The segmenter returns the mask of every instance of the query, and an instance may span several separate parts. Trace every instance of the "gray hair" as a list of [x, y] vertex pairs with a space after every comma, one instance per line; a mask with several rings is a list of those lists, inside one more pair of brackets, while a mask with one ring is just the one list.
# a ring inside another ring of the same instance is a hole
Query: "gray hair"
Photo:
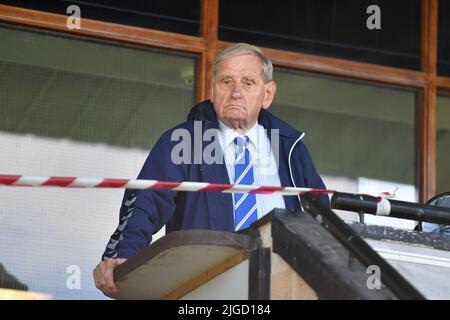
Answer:
[[213, 73], [214, 78], [217, 74], [217, 68], [219, 63], [224, 59], [232, 57], [241, 55], [248, 54], [254, 55], [260, 58], [261, 62], [261, 72], [264, 82], [268, 82], [273, 80], [273, 67], [272, 63], [268, 57], [257, 47], [246, 43], [237, 43], [226, 48], [217, 55], [215, 59], [212, 67]]

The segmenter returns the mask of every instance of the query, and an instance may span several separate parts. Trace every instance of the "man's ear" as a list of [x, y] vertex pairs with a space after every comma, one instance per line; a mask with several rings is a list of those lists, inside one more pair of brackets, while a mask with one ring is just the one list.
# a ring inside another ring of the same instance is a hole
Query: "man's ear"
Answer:
[[263, 109], [268, 109], [270, 106], [273, 100], [277, 89], [276, 84], [274, 81], [271, 81], [265, 84], [264, 100], [262, 105]]

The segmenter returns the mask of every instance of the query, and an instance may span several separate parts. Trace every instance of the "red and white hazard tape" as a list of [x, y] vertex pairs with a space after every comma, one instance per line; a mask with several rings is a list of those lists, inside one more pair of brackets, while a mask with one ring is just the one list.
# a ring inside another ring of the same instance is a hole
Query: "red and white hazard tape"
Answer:
[[81, 188], [116, 188], [139, 189], [160, 189], [179, 191], [202, 192], [246, 193], [259, 194], [300, 195], [306, 193], [325, 194], [334, 193], [335, 190], [320, 189], [271, 186], [236, 185], [226, 184], [219, 184], [199, 182], [179, 182], [152, 180], [109, 179], [105, 179], [69, 177], [46, 177], [13, 175], [0, 175], [0, 185], [9, 186], [46, 187]]

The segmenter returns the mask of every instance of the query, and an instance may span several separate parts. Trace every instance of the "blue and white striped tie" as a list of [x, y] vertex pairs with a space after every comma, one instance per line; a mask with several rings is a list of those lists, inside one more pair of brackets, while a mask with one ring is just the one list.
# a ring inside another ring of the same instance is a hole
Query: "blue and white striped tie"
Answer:
[[[234, 184], [252, 185], [254, 182], [253, 165], [251, 161], [249, 151], [247, 147], [248, 141], [248, 136], [237, 136], [234, 141], [237, 147], [236, 157], [234, 165], [235, 173], [235, 177]], [[255, 194], [234, 194], [235, 225], [235, 231], [241, 230], [249, 227], [253, 222], [257, 220], [257, 213], [256, 198]]]

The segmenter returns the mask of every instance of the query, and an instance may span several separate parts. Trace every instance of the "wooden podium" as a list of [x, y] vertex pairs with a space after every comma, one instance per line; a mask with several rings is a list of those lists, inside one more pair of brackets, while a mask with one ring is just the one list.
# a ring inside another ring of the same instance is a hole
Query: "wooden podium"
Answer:
[[[259, 220], [243, 233], [234, 233], [204, 230], [187, 230], [170, 233], [156, 241], [144, 250], [117, 267], [114, 276], [120, 292], [109, 296], [116, 299], [187, 299], [230, 300], [249, 299], [253, 300], [286, 299], [392, 299], [405, 298], [396, 291], [384, 284], [375, 290], [368, 285], [368, 277], [367, 266], [355, 258], [357, 254], [342, 244], [315, 218], [306, 212], [296, 212], [276, 209]], [[421, 295], [411, 295], [414, 299]]]
[[159, 239], [147, 248], [117, 267], [114, 274], [119, 293], [109, 297], [120, 299], [178, 299], [182, 298], [203, 299], [232, 299], [248, 299], [248, 258], [251, 251], [249, 235], [205, 230], [184, 230], [170, 233]]

